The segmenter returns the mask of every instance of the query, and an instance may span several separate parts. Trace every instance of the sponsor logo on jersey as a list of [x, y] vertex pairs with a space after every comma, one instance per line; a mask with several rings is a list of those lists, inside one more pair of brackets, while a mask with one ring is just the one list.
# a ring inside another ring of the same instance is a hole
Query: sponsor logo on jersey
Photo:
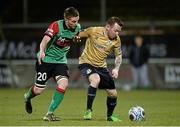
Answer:
[[86, 73], [89, 74], [93, 71], [91, 69], [87, 69]]
[[108, 40], [107, 44], [108, 46], [112, 44], [112, 41], [110, 40]]
[[102, 46], [95, 43], [94, 42], [95, 47], [103, 51], [105, 50], [105, 47]]
[[62, 49], [63, 48], [69, 45], [70, 42], [71, 41], [64, 38], [59, 38], [55, 43], [55, 45]]

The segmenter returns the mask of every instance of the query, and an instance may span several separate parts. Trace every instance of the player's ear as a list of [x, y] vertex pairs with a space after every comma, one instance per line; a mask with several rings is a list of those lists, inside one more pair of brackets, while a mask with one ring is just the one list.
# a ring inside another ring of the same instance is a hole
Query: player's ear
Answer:
[[106, 27], [107, 31], [108, 30], [110, 29], [110, 25], [107, 24]]
[[65, 22], [68, 22], [67, 18], [64, 18]]

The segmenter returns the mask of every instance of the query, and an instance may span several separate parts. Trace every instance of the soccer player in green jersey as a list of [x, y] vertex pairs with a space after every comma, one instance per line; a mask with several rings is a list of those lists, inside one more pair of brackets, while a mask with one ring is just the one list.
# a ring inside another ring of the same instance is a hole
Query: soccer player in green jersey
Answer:
[[80, 24], [78, 23], [79, 19], [79, 14], [78, 10], [73, 7], [70, 7], [64, 10], [64, 18], [63, 20], [59, 20], [52, 23], [51, 23], [46, 31], [44, 36], [40, 44], [40, 50], [37, 54], [36, 71], [36, 78], [35, 85], [32, 86], [27, 93], [24, 94], [25, 102], [25, 108], [28, 113], [32, 113], [32, 110], [31, 99], [40, 94], [45, 90], [47, 80], [51, 77], [53, 77], [57, 84], [57, 86], [53, 96], [47, 113], [44, 117], [43, 120], [48, 121], [59, 121], [60, 119], [54, 115], [54, 112], [63, 100], [66, 89], [68, 85], [68, 80], [69, 76], [68, 72], [67, 61], [66, 55], [70, 48], [69, 44], [73, 41], [73, 39], [80, 31]]
[[[106, 90], [107, 94], [107, 99], [106, 103], [107, 107], [107, 121], [121, 121], [117, 116], [113, 115], [113, 112], [116, 106], [117, 100], [117, 93], [115, 85], [113, 78], [118, 78], [118, 73], [121, 63], [122, 59], [121, 46], [121, 41], [119, 35], [123, 26], [123, 22], [117, 17], [112, 17], [108, 19], [107, 24], [103, 27], [90, 27], [79, 33], [79, 37], [83, 37], [87, 38], [85, 47], [79, 59], [79, 68], [83, 76], [84, 76], [88, 79], [89, 83], [87, 98], [87, 105], [86, 109], [87, 109], [84, 116], [84, 119], [89, 120], [92, 118], [92, 108], [94, 99], [96, 95], [97, 88]], [[112, 70], [111, 75], [107, 68], [107, 65], [106, 60], [108, 56], [111, 52], [113, 52], [115, 56], [115, 66]]]

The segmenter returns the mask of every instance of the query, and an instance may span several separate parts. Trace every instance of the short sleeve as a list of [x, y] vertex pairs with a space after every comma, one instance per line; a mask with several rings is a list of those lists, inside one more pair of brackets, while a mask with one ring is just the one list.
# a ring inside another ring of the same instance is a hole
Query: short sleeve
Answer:
[[59, 31], [58, 23], [56, 22], [51, 23], [48, 27], [48, 28], [44, 34], [50, 37], [51, 38], [55, 36]]
[[117, 42], [114, 47], [114, 55], [117, 56], [121, 55], [122, 54], [121, 47], [121, 42], [120, 38], [117, 38]]
[[90, 28], [82, 29], [80, 33], [80, 37], [90, 37], [91, 33], [92, 35], [93, 28], [92, 27], [88, 27]]

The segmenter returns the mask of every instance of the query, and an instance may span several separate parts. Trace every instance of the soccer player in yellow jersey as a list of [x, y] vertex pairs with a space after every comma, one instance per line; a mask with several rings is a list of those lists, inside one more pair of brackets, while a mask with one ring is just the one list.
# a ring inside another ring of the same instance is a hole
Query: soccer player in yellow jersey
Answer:
[[[84, 76], [88, 79], [89, 83], [87, 99], [87, 109], [84, 115], [84, 119], [89, 120], [92, 118], [92, 107], [94, 99], [96, 95], [96, 92], [97, 88], [101, 89], [105, 89], [107, 93], [107, 102], [106, 100], [107, 108], [107, 121], [121, 121], [118, 117], [113, 115], [113, 112], [116, 105], [117, 99], [117, 93], [115, 85], [113, 78], [118, 78], [118, 73], [122, 60], [121, 45], [121, 41], [119, 37], [119, 35], [123, 25], [123, 22], [117, 17], [112, 17], [107, 20], [105, 27], [90, 27], [79, 33], [79, 37], [83, 38], [83, 37], [87, 38], [86, 40], [86, 44], [82, 54], [79, 59], [79, 68], [83, 76]], [[115, 66], [111, 73], [111, 75], [109, 71], [108, 72], [106, 60], [108, 55], [111, 53], [112, 50], [115, 56]]]

